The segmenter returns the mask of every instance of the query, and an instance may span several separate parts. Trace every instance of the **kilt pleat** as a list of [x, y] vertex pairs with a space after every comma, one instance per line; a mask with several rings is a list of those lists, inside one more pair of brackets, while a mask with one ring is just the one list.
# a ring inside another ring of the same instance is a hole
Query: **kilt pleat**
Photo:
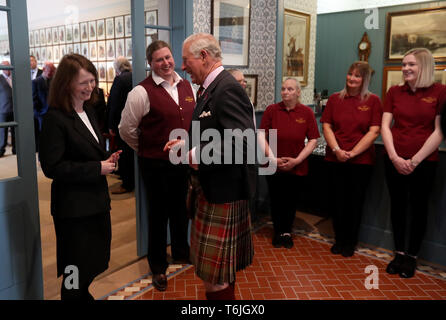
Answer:
[[236, 272], [245, 268], [251, 264], [253, 260], [254, 251], [251, 233], [251, 224], [249, 208], [249, 202], [245, 200], [221, 204], [215, 204], [207, 202], [201, 190], [198, 193], [198, 201], [195, 217], [192, 224], [191, 241], [191, 259], [195, 267], [195, 271], [198, 277], [207, 282], [214, 284], [232, 283], [236, 277]]

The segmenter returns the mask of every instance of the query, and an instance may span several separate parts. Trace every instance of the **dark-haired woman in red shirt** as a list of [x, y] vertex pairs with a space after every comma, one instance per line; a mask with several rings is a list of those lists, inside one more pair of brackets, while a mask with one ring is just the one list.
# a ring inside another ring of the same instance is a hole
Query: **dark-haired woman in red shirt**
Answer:
[[[443, 138], [440, 126], [440, 108], [446, 97], [446, 86], [434, 82], [434, 71], [435, 61], [429, 50], [422, 48], [417, 48], [409, 51], [403, 56], [402, 69], [404, 83], [390, 88], [385, 101], [381, 132], [387, 154], [386, 163], [386, 177], [391, 203], [391, 217], [395, 249], [395, 257], [385, 270], [390, 274], [399, 274], [400, 277], [409, 278], [415, 274], [417, 256], [424, 236], [427, 220], [429, 196], [435, 180], [435, 170], [439, 159], [438, 148]], [[406, 247], [406, 235], [409, 239], [409, 243]], [[407, 215], [410, 211], [412, 215], [412, 219]], [[406, 227], [407, 219], [411, 223]]]
[[[282, 102], [268, 106], [263, 115], [260, 128], [264, 130], [268, 140], [270, 130], [277, 129], [277, 151], [274, 156], [277, 163], [277, 170], [275, 174], [267, 176], [271, 205], [271, 213], [274, 229], [272, 245], [277, 248], [282, 246], [289, 249], [293, 247], [292, 228], [296, 212], [296, 199], [305, 183], [304, 178], [308, 173], [307, 157], [311, 154], [316, 146], [319, 135], [314, 113], [310, 108], [300, 103], [299, 99], [301, 92], [300, 83], [292, 77], [283, 82], [281, 90]], [[304, 144], [307, 137], [308, 143]]]
[[333, 211], [333, 227], [335, 235], [335, 243], [330, 250], [334, 254], [342, 254], [345, 258], [353, 255], [357, 244], [363, 205], [367, 188], [372, 172], [375, 156], [374, 141], [379, 135], [382, 113], [380, 98], [368, 91], [368, 86], [371, 75], [371, 70], [367, 62], [358, 61], [351, 65], [347, 73], [345, 89], [330, 96], [321, 119], [324, 135], [327, 142], [325, 159], [329, 165]]

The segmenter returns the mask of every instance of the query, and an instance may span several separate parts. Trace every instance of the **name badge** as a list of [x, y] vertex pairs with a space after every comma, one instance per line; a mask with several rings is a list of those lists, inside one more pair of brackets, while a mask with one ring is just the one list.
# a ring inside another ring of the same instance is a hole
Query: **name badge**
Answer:
[[190, 96], [187, 96], [185, 99], [185, 101], [191, 103], [189, 102], [194, 102], [194, 98]]
[[362, 106], [358, 106], [358, 110], [363, 112], [366, 111], [370, 110], [370, 107], [366, 105]]
[[427, 103], [435, 103], [437, 100], [437, 98], [433, 97], [424, 97], [426, 98], [422, 98], [422, 102], [423, 101]]
[[300, 124], [302, 124], [306, 123], [306, 120], [303, 118], [300, 118], [296, 119], [296, 122]]

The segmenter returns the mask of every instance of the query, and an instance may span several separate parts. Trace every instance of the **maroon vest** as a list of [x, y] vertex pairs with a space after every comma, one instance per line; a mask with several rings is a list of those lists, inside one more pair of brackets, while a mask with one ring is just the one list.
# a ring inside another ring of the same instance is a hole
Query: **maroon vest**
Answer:
[[195, 102], [193, 92], [191, 87], [187, 80], [182, 80], [178, 83], [177, 87], [179, 99], [179, 106], [176, 103], [162, 86], [155, 83], [151, 75], [139, 84], [144, 87], [148, 95], [150, 103], [150, 110], [148, 114], [143, 117], [139, 125], [140, 132], [139, 139], [138, 155], [147, 158], [169, 160], [169, 153], [163, 151], [164, 146], [169, 140], [169, 135], [171, 131], [178, 128], [182, 128], [188, 132], [191, 124]]

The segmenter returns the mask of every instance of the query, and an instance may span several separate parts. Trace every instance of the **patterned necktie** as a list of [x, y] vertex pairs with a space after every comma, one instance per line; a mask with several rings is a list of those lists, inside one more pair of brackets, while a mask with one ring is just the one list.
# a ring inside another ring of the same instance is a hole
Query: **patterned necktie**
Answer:
[[200, 86], [197, 92], [197, 98], [200, 98], [204, 90], [205, 90], [203, 86]]

